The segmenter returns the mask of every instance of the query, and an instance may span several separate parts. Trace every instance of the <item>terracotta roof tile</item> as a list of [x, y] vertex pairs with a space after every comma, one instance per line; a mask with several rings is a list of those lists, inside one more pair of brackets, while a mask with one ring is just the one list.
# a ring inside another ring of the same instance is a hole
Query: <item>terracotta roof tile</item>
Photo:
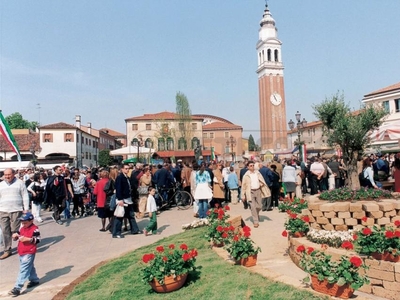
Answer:
[[[23, 152], [29, 151], [32, 144], [34, 141], [36, 144], [36, 152], [38, 152], [38, 148], [40, 147], [39, 134], [40, 133], [32, 133], [28, 134], [15, 134], [14, 136], [15, 140], [18, 145], [20, 152], [25, 151]], [[0, 133], [0, 148], [2, 152], [6, 152], [13, 151], [12, 149], [2, 135]]]
[[241, 126], [230, 123], [220, 122], [212, 122], [214, 123], [207, 124], [203, 126], [203, 131], [214, 130], [218, 130], [235, 129], [240, 129], [241, 131], [242, 127]]
[[118, 132], [108, 128], [102, 128], [98, 130], [106, 133], [112, 136], [117, 137], [123, 137], [127, 136], [123, 133]]
[[[159, 119], [164, 120], [175, 120], [179, 118], [179, 115], [173, 112], [169, 112], [165, 111], [165, 112], [156, 113], [152, 114], [145, 114], [141, 116], [133, 117], [125, 119], [125, 121], [129, 121], [150, 120], [155, 120]], [[192, 115], [192, 120], [201, 120], [201, 121], [205, 118], [194, 116], [196, 115]]]
[[365, 95], [364, 97], [367, 97], [373, 95], [382, 93], [387, 92], [398, 89], [400, 89], [400, 82], [395, 84], [394, 84], [381, 89], [375, 91]]
[[62, 122], [58, 122], [60, 123], [55, 123], [42, 126], [39, 127], [39, 129], [79, 129], [76, 126]]
[[212, 119], [220, 121], [224, 123], [226, 123], [233, 124], [233, 123], [223, 118], [217, 116], [205, 114], [195, 114], [191, 116], [202, 117], [204, 119]]

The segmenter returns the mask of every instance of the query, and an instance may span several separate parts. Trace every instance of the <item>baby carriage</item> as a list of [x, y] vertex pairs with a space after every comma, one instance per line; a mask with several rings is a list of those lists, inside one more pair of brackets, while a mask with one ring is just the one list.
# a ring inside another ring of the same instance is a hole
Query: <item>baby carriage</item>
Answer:
[[92, 193], [89, 191], [83, 195], [84, 217], [85, 216], [89, 216], [98, 214], [97, 213], [96, 200], [96, 196]]

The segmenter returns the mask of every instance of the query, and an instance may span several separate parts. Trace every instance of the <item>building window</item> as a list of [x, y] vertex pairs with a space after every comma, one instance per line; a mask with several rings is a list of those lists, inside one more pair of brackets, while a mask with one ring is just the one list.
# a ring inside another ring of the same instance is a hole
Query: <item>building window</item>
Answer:
[[278, 62], [279, 61], [278, 54], [278, 50], [274, 50], [274, 56], [275, 62]]
[[208, 133], [204, 132], [203, 134], [203, 138], [208, 138]]
[[81, 144], [84, 144], [84, 138], [85, 137], [81, 136]]
[[271, 49], [268, 49], [267, 52], [267, 60], [270, 61], [271, 61]]
[[71, 133], [65, 133], [64, 136], [64, 142], [73, 142], [73, 134]]
[[88, 153], [89, 152], [85, 152], [85, 157], [87, 160], [89, 156]]
[[146, 124], [146, 130], [151, 130], [151, 122], [150, 124]]
[[138, 129], [138, 124], [132, 124], [132, 129], [133, 131], [137, 131]]
[[131, 145], [137, 147], [139, 146], [139, 140], [137, 138], [133, 138], [131, 142]]
[[395, 112], [400, 112], [400, 99], [396, 99], [394, 100], [395, 104]]
[[89, 158], [91, 161], [91, 153], [89, 151]]
[[178, 142], [178, 149], [181, 150], [185, 150], [187, 149], [187, 145], [186, 140], [182, 137], [181, 137]]
[[91, 140], [89, 138], [88, 142], [89, 140], [89, 146], [91, 146]]
[[149, 138], [147, 138], [145, 142], [145, 147], [148, 148], [153, 148], [153, 141]]
[[85, 138], [85, 144], [88, 145], [88, 138]]
[[386, 112], [389, 112], [389, 101], [384, 101], [383, 103], [382, 101], [382, 106]]
[[200, 142], [198, 138], [196, 137], [194, 137], [191, 142], [192, 149], [196, 149], [200, 144]]
[[158, 150], [160, 151], [164, 151], [165, 149], [165, 142], [164, 138], [159, 138], [158, 141]]
[[46, 133], [44, 134], [43, 135], [43, 141], [46, 142], [53, 142], [53, 134], [51, 133]]
[[192, 130], [197, 130], [197, 123], [192, 123]]
[[93, 158], [97, 163], [97, 155], [96, 156], [94, 153]]
[[230, 147], [229, 146], [225, 146], [225, 153], [230, 153]]
[[224, 132], [224, 138], [229, 138], [230, 136], [229, 137], [229, 132]]
[[174, 150], [174, 142], [172, 138], [170, 137], [168, 137], [167, 140], [167, 150]]

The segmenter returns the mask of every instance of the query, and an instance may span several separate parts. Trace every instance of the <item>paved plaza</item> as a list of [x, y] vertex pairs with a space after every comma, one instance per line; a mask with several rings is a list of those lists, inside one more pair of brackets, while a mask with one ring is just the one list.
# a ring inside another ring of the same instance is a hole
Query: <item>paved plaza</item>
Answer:
[[[17, 299], [51, 299], [63, 288], [93, 266], [102, 261], [114, 258], [143, 246], [153, 243], [165, 237], [181, 232], [181, 226], [194, 220], [192, 208], [185, 211], [174, 208], [163, 212], [158, 217], [158, 223], [162, 234], [153, 236], [135, 235], [126, 235], [124, 239], [113, 239], [109, 233], [100, 232], [100, 219], [96, 216], [91, 216], [79, 219], [73, 219], [59, 226], [51, 219], [49, 211], [43, 214], [44, 221], [40, 226], [42, 241], [39, 245], [35, 263], [40, 280], [40, 285], [21, 294]], [[303, 287], [302, 280], [307, 274], [293, 264], [290, 258], [286, 253], [288, 243], [287, 239], [281, 236], [286, 215], [275, 210], [261, 213], [260, 227], [256, 229], [252, 227], [250, 210], [244, 210], [241, 203], [231, 206], [230, 216], [241, 215], [244, 220], [252, 229], [252, 239], [263, 249], [258, 258], [258, 266], [251, 268], [256, 272], [273, 279], [290, 284], [297, 287]], [[0, 261], [0, 299], [11, 299], [7, 293], [13, 288], [19, 269], [18, 255], [14, 254], [10, 258]], [[383, 299], [365, 294], [356, 291], [357, 299]], [[142, 229], [147, 225], [149, 218], [138, 220], [138, 225]]]

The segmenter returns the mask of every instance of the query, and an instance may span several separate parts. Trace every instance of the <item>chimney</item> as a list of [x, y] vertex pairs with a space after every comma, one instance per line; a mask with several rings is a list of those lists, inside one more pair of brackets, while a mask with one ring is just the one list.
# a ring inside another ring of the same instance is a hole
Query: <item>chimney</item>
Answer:
[[88, 130], [88, 134], [91, 134], [91, 122], [88, 122], [87, 124]]
[[75, 126], [80, 129], [81, 125], [81, 117], [80, 115], [76, 115], [75, 118]]

